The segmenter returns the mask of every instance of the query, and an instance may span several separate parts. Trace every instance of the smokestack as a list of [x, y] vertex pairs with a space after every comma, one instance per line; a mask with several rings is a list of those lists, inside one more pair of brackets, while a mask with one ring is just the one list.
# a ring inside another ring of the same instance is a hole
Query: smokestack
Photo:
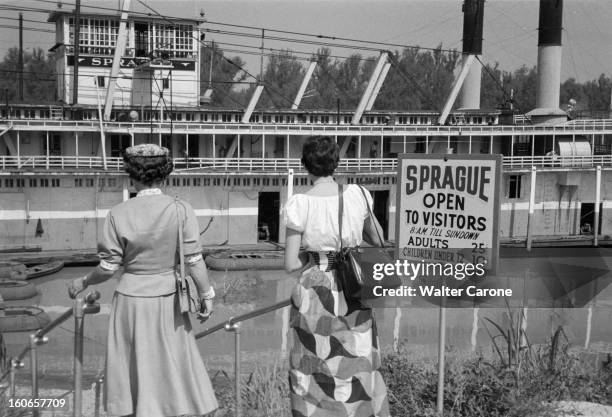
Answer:
[[[482, 53], [483, 27], [484, 5], [485, 0], [465, 0], [463, 6], [464, 19], [463, 28], [463, 40], [462, 53], [465, 55], [473, 55], [480, 57]], [[480, 61], [475, 61], [472, 65], [463, 84], [459, 108], [465, 109], [480, 109], [481, 80], [482, 66]]]
[[562, 22], [563, 0], [540, 0], [539, 23], [537, 74], [536, 107], [529, 115], [545, 120], [556, 119], [567, 114], [560, 109], [559, 103], [560, 97], [561, 71], [562, 37]]

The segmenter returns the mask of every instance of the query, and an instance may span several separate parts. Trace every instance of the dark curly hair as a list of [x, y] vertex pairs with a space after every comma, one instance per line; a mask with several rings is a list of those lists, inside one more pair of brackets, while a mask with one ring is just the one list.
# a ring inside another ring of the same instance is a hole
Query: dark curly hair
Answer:
[[335, 141], [328, 137], [312, 137], [305, 142], [302, 149], [302, 157], [301, 161], [306, 169], [310, 174], [318, 177], [329, 176], [333, 174], [338, 165], [339, 159], [339, 148]]
[[124, 169], [132, 180], [138, 181], [148, 186], [165, 180], [174, 169], [172, 158], [168, 156], [129, 156], [124, 153], [123, 157], [124, 165]]

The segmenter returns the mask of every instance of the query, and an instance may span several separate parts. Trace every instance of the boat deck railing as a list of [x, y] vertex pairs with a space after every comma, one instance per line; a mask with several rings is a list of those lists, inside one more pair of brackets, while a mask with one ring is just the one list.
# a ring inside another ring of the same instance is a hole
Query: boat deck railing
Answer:
[[[355, 135], [426, 136], [473, 136], [546, 135], [559, 135], [612, 133], [612, 119], [579, 119], [553, 125], [528, 123], [512, 125], [465, 124], [438, 125], [430, 124], [418, 124], [414, 125], [400, 124], [385, 125], [377, 124], [372, 125], [364, 124], [359, 125], [345, 124], [309, 123], [255, 123], [223, 122], [205, 123], [193, 121], [161, 121], [123, 122], [107, 121], [103, 122], [104, 130], [111, 133], [166, 133], [170, 132], [182, 134], [242, 134], [333, 135], [348, 136]], [[26, 131], [100, 131], [100, 123], [97, 119], [81, 120], [31, 119], [11, 118], [0, 120], [0, 131], [4, 128]]]
[[[32, 410], [32, 416], [37, 417], [40, 413], [34, 401], [39, 399], [39, 392], [38, 379], [39, 375], [38, 360], [38, 347], [49, 342], [48, 334], [57, 327], [73, 316], [75, 324], [74, 355], [73, 417], [82, 417], [82, 376], [84, 333], [84, 316], [88, 314], [97, 314], [100, 310], [100, 306], [97, 301], [100, 297], [100, 292], [94, 291], [84, 296], [78, 296], [74, 301], [73, 307], [69, 308], [58, 317], [45, 326], [30, 335], [29, 344], [17, 355], [10, 359], [9, 369], [0, 376], [0, 393], [8, 388], [9, 396], [14, 399], [16, 392], [16, 378], [17, 370], [25, 367], [24, 360], [29, 353], [30, 359], [31, 387], [31, 405], [26, 400], [25, 405]], [[99, 387], [96, 389], [96, 404], [99, 404]], [[8, 387], [3, 382], [7, 377], [9, 380]]]
[[[205, 174], [234, 173], [284, 173], [289, 169], [293, 169], [298, 173], [305, 173], [299, 158], [175, 158], [174, 163], [178, 174], [200, 173]], [[0, 160], [0, 168], [4, 171], [57, 170], [87, 170], [104, 171], [105, 160], [99, 156], [55, 156], [51, 155], [27, 156], [11, 156], [1, 155]], [[505, 170], [526, 169], [533, 167], [550, 169], [579, 168], [612, 167], [612, 155], [581, 155], [509, 156], [503, 156], [503, 166]], [[393, 158], [345, 158], [339, 161], [338, 172], [381, 172], [392, 173], [396, 170], [397, 160]], [[106, 172], [123, 172], [123, 159], [119, 157], [106, 157]]]

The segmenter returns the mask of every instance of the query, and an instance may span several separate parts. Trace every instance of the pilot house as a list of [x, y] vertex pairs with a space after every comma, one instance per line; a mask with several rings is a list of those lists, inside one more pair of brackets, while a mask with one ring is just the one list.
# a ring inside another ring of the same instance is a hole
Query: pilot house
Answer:
[[[79, 40], [78, 67], [78, 104], [97, 105], [103, 102], [109, 82], [116, 81], [113, 107], [144, 106], [154, 108], [161, 106], [197, 106], [199, 98], [199, 80], [200, 20], [174, 20], [172, 24], [165, 19], [135, 15], [128, 17], [126, 43], [118, 74], [111, 80], [111, 68], [118, 37], [120, 15], [81, 14]], [[56, 24], [56, 44], [52, 49], [56, 57], [57, 83], [57, 94], [65, 104], [73, 104], [73, 77], [75, 65], [74, 35], [75, 31], [74, 17], [71, 12], [55, 11], [47, 19]]]

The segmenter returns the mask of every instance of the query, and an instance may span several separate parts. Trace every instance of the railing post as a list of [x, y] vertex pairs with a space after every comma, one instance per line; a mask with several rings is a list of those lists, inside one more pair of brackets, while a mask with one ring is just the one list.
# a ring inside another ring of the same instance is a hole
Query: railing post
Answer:
[[73, 417], [81, 417], [82, 413], [82, 371], [83, 349], [83, 323], [84, 313], [83, 308], [84, 298], [81, 296], [75, 299], [74, 306], [75, 327], [74, 344], [74, 389], [73, 412]]
[[[31, 378], [31, 386], [32, 398], [35, 399], [38, 397], [38, 367], [37, 346], [36, 335], [31, 333], [30, 338], [30, 356]], [[32, 417], [38, 417], [39, 414], [37, 409], [35, 407], [32, 412]]]
[[84, 314], [94, 314], [100, 311], [100, 306], [96, 301], [100, 296], [99, 292], [95, 291], [84, 297], [79, 295], [75, 300], [73, 310], [75, 321], [74, 352], [74, 384], [73, 417], [82, 417], [82, 371], [83, 355], [84, 333]]
[[15, 358], [11, 359], [10, 369], [9, 380], [10, 386], [10, 390], [9, 392], [11, 397], [14, 397], [16, 392], [15, 385], [16, 387], [16, 370], [22, 367], [23, 367], [23, 363], [19, 360]]
[[95, 383], [95, 398], [94, 413], [94, 417], [99, 417], [100, 415], [100, 401], [101, 389], [101, 385], [104, 381], [104, 376], [100, 375], [99, 375]]
[[235, 417], [241, 417], [241, 400], [240, 365], [241, 361], [240, 342], [240, 327], [239, 323], [235, 323], [226, 325], [226, 330], [234, 333], [235, 343]]

